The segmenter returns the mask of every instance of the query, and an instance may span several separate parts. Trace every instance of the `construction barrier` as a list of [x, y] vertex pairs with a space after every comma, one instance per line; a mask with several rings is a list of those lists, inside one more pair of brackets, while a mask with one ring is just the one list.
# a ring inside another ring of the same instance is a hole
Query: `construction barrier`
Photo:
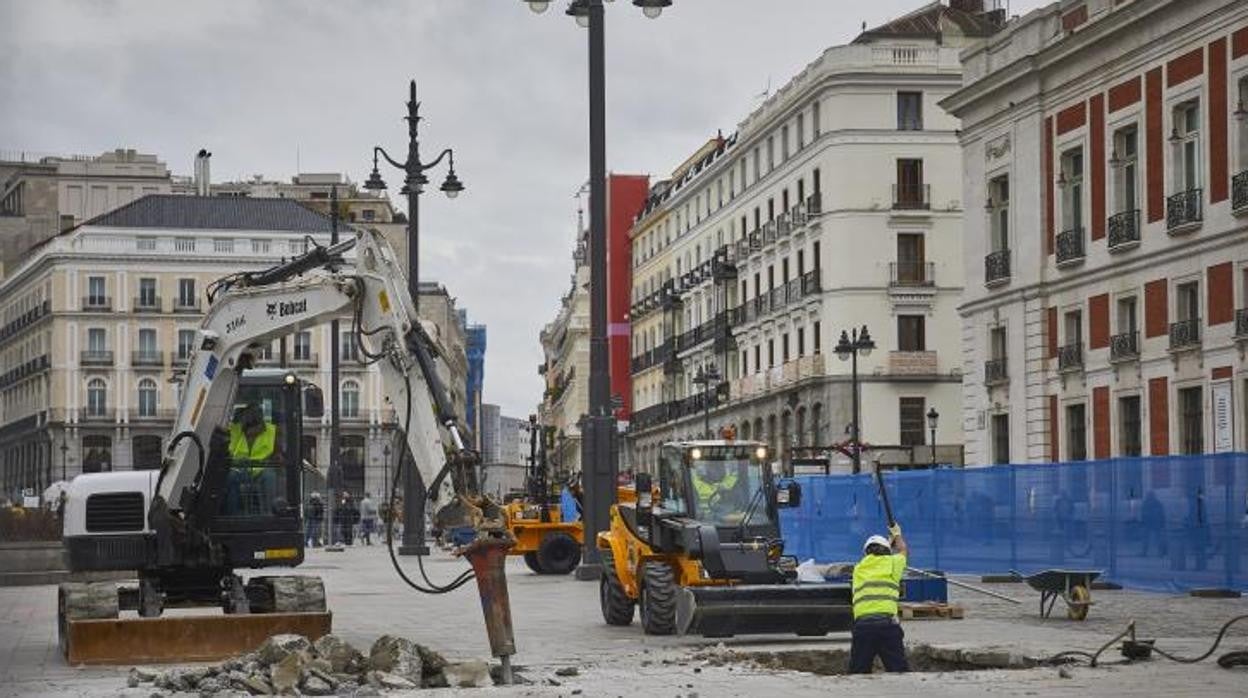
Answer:
[[[1168, 591], [1208, 588], [1248, 589], [1248, 453], [1230, 453], [1214, 455], [1116, 459], [1084, 462], [885, 472], [892, 506], [910, 547], [910, 565], [959, 573], [1004, 573], [1011, 569], [1026, 574], [1050, 568], [1087, 568], [1104, 570], [1105, 579], [1133, 588]], [[822, 562], [857, 560], [866, 536], [885, 532], [885, 517], [871, 474], [796, 477], [803, 489], [800, 508], [783, 510], [781, 523], [788, 553]]]

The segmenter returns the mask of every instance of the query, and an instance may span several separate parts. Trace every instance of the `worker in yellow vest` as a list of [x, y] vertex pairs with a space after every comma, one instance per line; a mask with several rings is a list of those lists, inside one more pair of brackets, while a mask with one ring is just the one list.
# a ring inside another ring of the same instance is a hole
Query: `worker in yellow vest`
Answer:
[[269, 462], [275, 453], [277, 445], [277, 427], [265, 419], [260, 408], [254, 404], [248, 404], [237, 413], [236, 420], [229, 425], [229, 442], [230, 472], [224, 513], [246, 515], [268, 513], [271, 507], [273, 476]]
[[869, 536], [864, 545], [864, 556], [854, 568], [852, 585], [854, 618], [849, 673], [871, 674], [874, 659], [878, 654], [887, 672], [905, 672], [909, 671], [903, 641], [904, 635], [898, 619], [898, 605], [901, 581], [907, 565], [908, 548], [897, 524], [889, 528], [890, 540], [878, 535]]
[[731, 513], [737, 509], [729, 505], [729, 498], [734, 491], [738, 481], [737, 473], [728, 472], [723, 462], [708, 462], [705, 468], [693, 468], [691, 480], [697, 499], [699, 515], [719, 516], [725, 513]]

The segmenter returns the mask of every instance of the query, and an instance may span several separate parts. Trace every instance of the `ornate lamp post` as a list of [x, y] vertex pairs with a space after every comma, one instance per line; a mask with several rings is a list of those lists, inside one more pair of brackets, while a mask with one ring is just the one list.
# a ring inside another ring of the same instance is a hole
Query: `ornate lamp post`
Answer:
[[[582, 478], [584, 489], [584, 505], [585, 542], [581, 565], [576, 571], [577, 580], [597, 580], [601, 572], [601, 560], [594, 542], [598, 533], [607, 527], [609, 506], [614, 502], [618, 474], [616, 421], [610, 407], [610, 399], [607, 324], [605, 91], [605, 57], [604, 0], [572, 0], [564, 13], [575, 18], [577, 24], [588, 29], [590, 168], [590, 282], [591, 304], [589, 413], [584, 417], [582, 431]], [[647, 17], [657, 18], [673, 0], [633, 0], [633, 5], [641, 9]], [[549, 8], [550, 0], [524, 0], [532, 11], [540, 14]]]
[[68, 434], [67, 431], [63, 438], [62, 443], [60, 447], [60, 451], [62, 455], [62, 475], [61, 480], [63, 481], [67, 480], [67, 454], [69, 450], [68, 443]]
[[927, 423], [931, 434], [931, 465], [934, 469], [937, 463], [936, 456], [936, 433], [939, 415], [933, 405], [926, 414]]
[[858, 356], [867, 357], [876, 346], [864, 324], [860, 330], [852, 329], [847, 333], [844, 329], [834, 350], [840, 360], [851, 360], [852, 417], [851, 430], [853, 473], [859, 473], [861, 469], [861, 447], [860, 408], [858, 370]]
[[720, 375], [716, 366], [712, 364], [700, 368], [692, 381], [696, 385], [702, 386], [704, 393], [704, 430], [705, 438], [713, 439], [709, 424], [709, 411], [712, 403], [713, 389], [720, 382]]
[[[407, 197], [408, 289], [415, 309], [419, 310], [419, 219], [418, 198], [429, 180], [425, 173], [439, 165], [444, 158], [449, 158], [449, 171], [439, 189], [450, 198], [456, 198], [465, 188], [455, 173], [453, 151], [449, 148], [443, 150], [432, 162], [424, 163], [420, 160], [418, 135], [420, 102], [416, 99], [416, 85], [414, 79], [410, 83], [410, 97], [407, 103], [409, 140], [407, 158], [402, 162], [395, 161], [380, 145], [373, 148], [373, 169], [363, 188], [372, 191], [384, 190], [386, 186], [378, 170], [378, 156], [405, 174], [404, 185], [399, 193]], [[400, 555], [426, 555], [430, 552], [424, 541], [425, 495], [424, 486], [414, 468], [408, 468], [404, 474], [404, 524], [403, 539], [399, 551]]]

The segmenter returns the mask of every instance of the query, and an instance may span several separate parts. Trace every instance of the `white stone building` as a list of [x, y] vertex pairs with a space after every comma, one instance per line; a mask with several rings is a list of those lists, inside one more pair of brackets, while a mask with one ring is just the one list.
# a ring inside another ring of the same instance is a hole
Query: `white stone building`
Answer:
[[[635, 409], [630, 427], [631, 455], [639, 468], [653, 468], [661, 442], [727, 426], [735, 426], [739, 437], [767, 441], [779, 458], [820, 455], [847, 438], [851, 420], [851, 368], [832, 353], [842, 331], [867, 325], [877, 349], [859, 362], [862, 441], [911, 448], [883, 458], [928, 462], [931, 444], [924, 416], [933, 407], [943, 416], [936, 435], [942, 461], [959, 460], [962, 349], [953, 328], [963, 282], [961, 230], [963, 213], [957, 121], [937, 105], [961, 86], [960, 47], [995, 30], [1003, 14], [983, 11], [981, 2], [954, 2], [953, 8], [936, 2], [859, 36], [851, 45], [831, 47], [742, 121], [736, 134], [710, 140], [653, 191], [633, 230], [633, 380]], [[699, 372], [714, 365], [719, 381], [698, 382]]]
[[962, 419], [969, 463], [1034, 462], [1240, 450], [1247, 446], [1244, 342], [1248, 334], [1248, 132], [1248, 4], [1229, 0], [1062, 0], [1011, 22], [1005, 30], [964, 52], [965, 87], [942, 103], [963, 121], [966, 291], [961, 311], [964, 388]]
[[578, 230], [578, 241], [573, 255], [574, 267], [567, 292], [561, 297], [559, 310], [554, 319], [541, 330], [540, 337], [544, 360], [538, 371], [545, 377], [546, 389], [538, 409], [539, 423], [554, 431], [548, 454], [554, 473], [577, 474], [581, 468], [581, 418], [588, 410], [589, 348], [589, 271], [587, 255], [587, 229]]

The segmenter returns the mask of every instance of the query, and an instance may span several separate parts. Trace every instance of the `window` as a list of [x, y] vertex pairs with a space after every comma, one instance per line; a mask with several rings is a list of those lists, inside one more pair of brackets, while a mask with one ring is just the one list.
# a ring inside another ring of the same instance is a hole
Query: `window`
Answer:
[[797, 348], [798, 356], [800, 357], [805, 355], [805, 330], [804, 326], [799, 326], [797, 329]]
[[[1238, 161], [1239, 165], [1238, 170], [1243, 171], [1248, 171], [1248, 118], [1238, 118]], [[1248, 109], [1248, 74], [1238, 80], [1238, 99], [1237, 104], [1240, 109]]]
[[1139, 396], [1127, 396], [1119, 399], [1118, 406], [1120, 427], [1119, 434], [1119, 450], [1121, 456], [1140, 456], [1142, 452], [1141, 413], [1141, 400]]
[[927, 204], [923, 177], [923, 161], [919, 159], [897, 159], [897, 175], [894, 205], [898, 208], [921, 208]]
[[188, 360], [194, 349], [195, 337], [196, 331], [192, 329], [178, 329], [178, 340], [177, 355], [180, 360]]
[[922, 109], [922, 92], [897, 92], [897, 130], [923, 130]]
[[341, 331], [340, 354], [341, 361], [359, 361], [359, 348], [354, 339], [354, 335], [349, 331]]
[[761, 345], [754, 345], [754, 365], [755, 373], [759, 373], [762, 369], [761, 356]]
[[294, 334], [293, 359], [299, 361], [311, 361], [311, 333], [308, 331], [302, 331]]
[[753, 182], [757, 182], [761, 176], [761, 156], [759, 147], [756, 146], [753, 151]]
[[805, 113], [800, 111], [797, 115], [796, 120], [797, 150], [800, 151], [805, 147]]
[[990, 354], [991, 360], [1001, 360], [1007, 357], [1007, 333], [1005, 325], [998, 325], [990, 329], [989, 334]]
[[369, 209], [364, 209], [362, 212], [362, 219], [365, 221], [374, 221], [376, 218], [376, 211]]
[[789, 125], [784, 125], [781, 130], [781, 150], [782, 162], [787, 161], [790, 155], [789, 136]]
[[92, 378], [87, 385], [87, 414], [91, 416], [104, 416], [106, 413], [107, 397], [107, 389], [105, 381], [100, 378]]
[[355, 418], [359, 416], [360, 385], [355, 381], [351, 380], [347, 380], [342, 383], [341, 403], [342, 417]]
[[1067, 405], [1066, 412], [1068, 461], [1082, 461], [1087, 459], [1086, 440], [1085, 406], [1081, 404]]
[[106, 306], [108, 303], [105, 293], [105, 278], [101, 276], [90, 276], [88, 279], [88, 298], [87, 303], [89, 306], [98, 307]]
[[820, 241], [817, 240], [812, 243], [812, 261], [813, 269], [817, 270], [820, 269], [820, 257], [821, 245]]
[[143, 357], [148, 358], [154, 357], [157, 353], [157, 343], [156, 330], [151, 328], [140, 328], [138, 335], [138, 354]]
[[898, 342], [898, 350], [904, 352], [925, 351], [925, 315], [899, 315], [897, 320]]
[[143, 378], [138, 385], [138, 413], [140, 417], [155, 417], [157, 412], [158, 388], [155, 380], [148, 378]]
[[1009, 414], [997, 414], [992, 416], [991, 426], [992, 432], [993, 464], [1006, 464], [1010, 462]]
[[1058, 183], [1061, 188], [1062, 206], [1062, 231], [1068, 231], [1082, 228], [1083, 198], [1083, 160], [1081, 148], [1074, 148], [1063, 153], [1061, 160], [1061, 169]]
[[818, 356], [821, 352], [821, 321], [817, 321], [813, 323], [813, 344], [814, 346], [813, 353]]
[[1176, 288], [1176, 316], [1178, 321], [1197, 321], [1200, 317], [1200, 293], [1198, 280], [1178, 284]]
[[185, 308], [191, 308], [197, 306], [197, 301], [195, 287], [195, 279], [188, 278], [178, 279], [178, 306]]
[[1175, 163], [1175, 192], [1191, 191], [1200, 188], [1201, 167], [1200, 162], [1200, 108], [1198, 100], [1191, 100], [1178, 105], [1174, 110], [1174, 127], [1170, 137], [1175, 149], [1174, 159]]
[[768, 367], [770, 368], [776, 366], [775, 357], [775, 345], [774, 338], [769, 338], [767, 342], [768, 354]]
[[741, 354], [738, 377], [744, 377], [749, 373], [748, 366], [748, 350], [742, 349]]
[[782, 362], [787, 363], [790, 358], [790, 337], [788, 333], [784, 333], [782, 336]]
[[162, 453], [160, 436], [152, 435], [140, 435], [132, 438], [133, 457], [135, 470], [156, 470], [161, 467]]
[[818, 138], [821, 134], [821, 120], [820, 103], [816, 100], [812, 106], [812, 123], [813, 135], [812, 140]]
[[91, 473], [111, 471], [111, 437], [104, 435], [87, 435], [82, 437], [83, 467], [83, 473]]
[[1117, 307], [1117, 326], [1120, 334], [1133, 334], [1138, 330], [1137, 305], [1137, 299], [1133, 296], [1118, 298]]
[[107, 351], [106, 340], [106, 331], [102, 328], [89, 328], [87, 331], [87, 349], [89, 354], [99, 354]]
[[930, 283], [931, 279], [926, 279], [926, 274], [924, 254], [924, 236], [920, 234], [901, 233], [897, 235], [897, 257], [894, 281], [901, 285], [915, 285]]
[[1203, 453], [1203, 418], [1202, 387], [1191, 387], [1178, 390], [1180, 413], [1180, 442], [1183, 455], [1197, 455]]
[[925, 444], [925, 399], [921, 397], [901, 397], [899, 401], [900, 445], [905, 446], [917, 446]]
[[1135, 124], [1116, 130], [1114, 137], [1114, 149], [1111, 161], [1114, 179], [1113, 187], [1117, 212], [1130, 212], [1138, 209], [1138, 132]]
[[158, 305], [156, 293], [156, 279], [152, 278], [141, 278], [139, 281], [139, 287], [138, 306], [145, 308], [152, 308]]
[[991, 251], [998, 252], [1009, 249], [1009, 221], [1010, 199], [1010, 184], [1008, 175], [1002, 175], [991, 180], [989, 187], [989, 196], [988, 209], [990, 216]]

